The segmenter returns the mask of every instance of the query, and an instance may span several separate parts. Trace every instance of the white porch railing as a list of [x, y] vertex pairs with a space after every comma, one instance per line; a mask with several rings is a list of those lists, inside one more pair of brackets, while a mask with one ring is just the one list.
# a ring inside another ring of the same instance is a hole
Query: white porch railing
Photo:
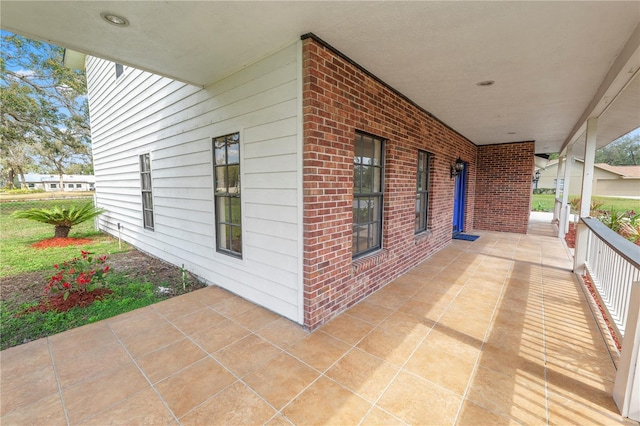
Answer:
[[630, 307], [629, 305], [631, 293], [632, 283], [640, 280], [640, 248], [619, 235], [594, 218], [583, 218], [582, 221], [588, 228], [587, 246], [585, 264], [586, 270], [596, 289], [601, 302], [614, 326], [614, 330], [621, 341], [624, 336], [626, 324]]
[[640, 272], [640, 248], [619, 235], [594, 218], [581, 218], [580, 227], [586, 226], [585, 238], [579, 237], [577, 242], [579, 246], [586, 243], [586, 247], [576, 247], [576, 256], [581, 256], [581, 259], [576, 258], [576, 265], [582, 265], [592, 281], [601, 304], [622, 346], [622, 351], [613, 392], [613, 397], [623, 416], [640, 422]]

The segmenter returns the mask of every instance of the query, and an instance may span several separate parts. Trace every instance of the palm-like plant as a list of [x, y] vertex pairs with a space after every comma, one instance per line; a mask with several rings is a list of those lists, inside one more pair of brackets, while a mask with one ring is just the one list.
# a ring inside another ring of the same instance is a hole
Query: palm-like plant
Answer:
[[55, 237], [59, 237], [66, 238], [72, 226], [79, 224], [96, 217], [106, 211], [99, 208], [95, 208], [92, 203], [88, 203], [80, 207], [75, 206], [67, 207], [63, 207], [55, 206], [51, 209], [43, 208], [34, 208], [27, 210], [17, 211], [12, 215], [16, 218], [29, 219], [44, 223], [55, 225]]

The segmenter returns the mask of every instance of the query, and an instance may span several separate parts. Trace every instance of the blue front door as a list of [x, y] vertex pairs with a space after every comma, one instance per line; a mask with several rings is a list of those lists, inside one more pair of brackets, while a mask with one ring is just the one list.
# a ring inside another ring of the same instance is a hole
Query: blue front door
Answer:
[[453, 235], [460, 233], [464, 231], [465, 211], [465, 197], [466, 182], [467, 176], [467, 172], [466, 163], [464, 168], [455, 178], [454, 206], [453, 219]]

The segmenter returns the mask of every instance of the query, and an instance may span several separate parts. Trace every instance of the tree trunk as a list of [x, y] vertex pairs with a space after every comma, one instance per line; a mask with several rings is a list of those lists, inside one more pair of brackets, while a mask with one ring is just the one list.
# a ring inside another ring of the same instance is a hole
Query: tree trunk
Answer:
[[58, 238], [65, 238], [67, 237], [69, 233], [71, 228], [70, 226], [58, 225], [59, 226], [55, 226], [55, 237]]
[[8, 175], [7, 188], [10, 189], [14, 189], [14, 185], [15, 173], [13, 168], [11, 166], [8, 170]]

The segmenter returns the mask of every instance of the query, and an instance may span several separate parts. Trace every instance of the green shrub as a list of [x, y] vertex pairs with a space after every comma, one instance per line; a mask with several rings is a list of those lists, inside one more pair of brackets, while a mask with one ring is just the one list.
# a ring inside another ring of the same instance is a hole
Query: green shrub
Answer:
[[538, 202], [532, 209], [532, 211], [541, 212], [547, 212], [548, 210], [542, 202]]
[[55, 237], [66, 238], [72, 226], [79, 224], [94, 218], [106, 211], [93, 206], [93, 203], [88, 203], [80, 207], [74, 205], [63, 207], [55, 206], [51, 208], [34, 208], [27, 210], [17, 211], [13, 213], [13, 217], [23, 219], [29, 219], [44, 223], [55, 225]]
[[10, 195], [26, 194], [39, 193], [43, 193], [46, 191], [43, 189], [1, 189], [0, 193]]
[[[597, 218], [600, 207], [605, 203], [592, 197], [590, 204], [590, 216]], [[569, 204], [571, 205], [572, 211], [576, 212], [576, 213], [580, 211], [581, 199], [580, 197], [573, 197], [569, 199]]]
[[146, 282], [129, 282], [130, 278], [120, 274], [114, 274], [106, 287], [114, 292], [84, 308], [75, 307], [65, 312], [49, 311], [44, 313], [40, 311], [25, 313], [26, 309], [37, 304], [36, 303], [24, 304], [19, 307], [11, 307], [6, 302], [0, 301], [0, 350], [21, 344], [87, 324], [98, 321], [155, 303], [163, 299], [162, 295], [157, 292], [157, 288], [153, 284]]
[[555, 194], [555, 188], [534, 188], [533, 190], [533, 194]]

